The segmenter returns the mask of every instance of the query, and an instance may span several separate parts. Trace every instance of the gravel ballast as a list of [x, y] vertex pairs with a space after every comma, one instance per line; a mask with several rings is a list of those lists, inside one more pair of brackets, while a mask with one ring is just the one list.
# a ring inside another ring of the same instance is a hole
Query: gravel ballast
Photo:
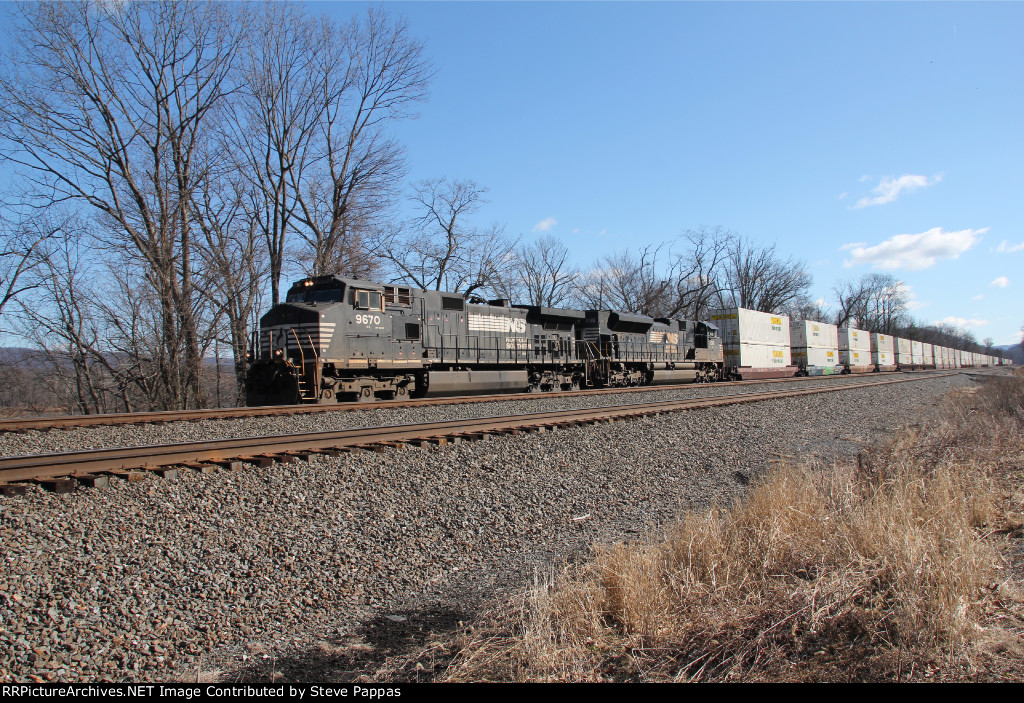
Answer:
[[792, 388], [850, 384], [868, 380], [885, 380], [901, 377], [894, 374], [876, 378], [870, 375], [856, 375], [795, 380], [782, 383], [760, 383], [749, 385], [696, 385], [669, 390], [644, 390], [631, 393], [591, 394], [579, 396], [563, 396], [556, 393], [504, 401], [435, 405], [407, 408], [374, 407], [370, 403], [358, 410], [336, 412], [153, 424], [101, 426], [43, 431], [31, 430], [23, 432], [0, 433], [0, 456], [10, 456], [208, 440], [366, 427], [433, 422], [499, 415], [552, 411], [573, 408], [632, 404], [684, 398], [698, 398]]
[[[537, 569], [585, 553], [591, 544], [626, 539], [692, 509], [740, 496], [748, 482], [781, 455], [815, 456], [825, 464], [904, 424], [923, 420], [946, 391], [972, 383], [964, 374], [883, 387], [679, 413], [624, 422], [516, 436], [492, 437], [476, 443], [357, 454], [211, 475], [187, 472], [170, 481], [151, 477], [137, 483], [115, 482], [108, 488], [55, 496], [32, 487], [26, 497], [0, 497], [0, 526], [4, 547], [0, 572], [0, 681], [163, 681], [197, 677], [197, 671], [224, 670], [228, 678], [244, 677], [248, 667], [268, 661], [311, 662], [307, 676], [316, 676], [313, 652], [359, 640], [371, 623], [415, 620], [417, 613], [445, 613], [461, 619], [499, 594], [526, 588]], [[249, 434], [302, 431], [303, 418], [230, 421]], [[434, 419], [484, 415], [479, 406], [434, 406]], [[355, 426], [421, 420], [373, 419], [372, 409]], [[164, 428], [92, 428], [89, 432], [111, 431], [168, 430]], [[82, 434], [78, 431], [34, 434], [44, 437]], [[717, 394], [713, 385], [694, 389], [694, 393]], [[503, 402], [500, 412], [522, 412]], [[202, 425], [182, 425], [202, 433]]]

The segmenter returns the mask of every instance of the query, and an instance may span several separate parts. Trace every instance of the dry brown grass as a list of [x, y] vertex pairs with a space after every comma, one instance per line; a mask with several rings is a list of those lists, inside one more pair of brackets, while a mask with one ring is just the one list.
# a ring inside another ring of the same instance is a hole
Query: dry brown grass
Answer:
[[1024, 379], [1017, 377], [985, 383], [978, 392], [953, 396], [938, 420], [904, 430], [887, 443], [861, 455], [855, 464], [825, 469], [780, 462], [735, 506], [685, 516], [659, 541], [612, 545], [601, 550], [594, 561], [541, 578], [514, 616], [500, 613], [474, 633], [446, 674], [448, 680], [576, 681], [639, 680], [890, 680], [996, 678], [1022, 678], [1020, 599], [1005, 546], [1020, 539], [1021, 469], [1024, 465]]

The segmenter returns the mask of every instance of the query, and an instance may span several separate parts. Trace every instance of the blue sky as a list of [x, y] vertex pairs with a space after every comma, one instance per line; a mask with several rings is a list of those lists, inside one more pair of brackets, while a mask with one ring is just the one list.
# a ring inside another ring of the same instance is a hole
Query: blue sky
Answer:
[[[490, 188], [480, 221], [502, 223], [528, 241], [548, 231], [572, 246], [582, 266], [615, 249], [666, 240], [699, 225], [722, 226], [806, 260], [815, 278], [814, 295], [829, 299], [835, 283], [873, 271], [893, 273], [911, 287], [916, 316], [928, 322], [950, 319], [999, 344], [1019, 342], [1024, 315], [1024, 235], [1022, 117], [1024, 113], [1024, 5], [1017, 3], [472, 3], [392, 2], [384, 7], [407, 18], [413, 34], [425, 41], [438, 73], [418, 119], [398, 125], [395, 132], [407, 147], [411, 180], [439, 176], [472, 179]], [[363, 9], [359, 3], [320, 3], [313, 7], [342, 17]]]
[[[835, 284], [874, 271], [894, 274], [910, 288], [915, 316], [925, 322], [950, 321], [1002, 345], [1020, 341], [1024, 313], [1024, 52], [1022, 3], [656, 2], [384, 2], [387, 11], [407, 18], [411, 33], [424, 41], [437, 73], [418, 119], [395, 124], [394, 134], [406, 147], [411, 181], [441, 176], [473, 180], [489, 188], [488, 203], [478, 214], [479, 224], [500, 223], [527, 242], [547, 232], [564, 239], [582, 267], [617, 249], [662, 242], [698, 226], [722, 226], [806, 261], [814, 277], [813, 296], [830, 301]], [[360, 2], [316, 2], [309, 7], [344, 19], [368, 7]]]

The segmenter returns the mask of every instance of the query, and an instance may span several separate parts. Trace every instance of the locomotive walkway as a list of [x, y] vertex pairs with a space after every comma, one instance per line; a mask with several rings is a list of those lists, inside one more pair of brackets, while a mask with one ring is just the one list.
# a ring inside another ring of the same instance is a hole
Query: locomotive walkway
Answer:
[[[373, 409], [396, 408], [452, 404], [466, 404], [538, 398], [555, 395], [562, 397], [662, 391], [694, 387], [694, 382], [679, 384], [532, 393], [510, 393], [395, 400], [378, 400], [367, 402], [350, 402], [319, 405], [310, 404], [207, 409], [179, 411], [162, 411], [84, 415], [68, 415], [41, 417], [0, 419], [0, 432], [42, 431], [97, 426], [128, 425], [230, 419], [265, 416], [279, 416], [336, 412], [349, 412]], [[807, 381], [806, 377], [720, 382], [714, 386], [736, 386], [797, 381]], [[892, 372], [871, 375], [875, 378], [900, 374]]]
[[312, 454], [334, 454], [355, 451], [384, 451], [409, 445], [442, 444], [478, 440], [489, 434], [514, 434], [522, 432], [540, 432], [555, 428], [614, 421], [708, 407], [750, 403], [918, 381], [952, 375], [948, 372], [907, 375], [811, 388], [785, 389], [742, 393], [706, 398], [696, 398], [467, 419], [447, 421], [205, 441], [45, 454], [0, 458], [0, 491], [6, 494], [24, 493], [24, 482], [34, 481], [56, 492], [69, 492], [79, 484], [102, 487], [112, 475], [128, 480], [140, 479], [143, 471], [152, 471], [164, 476], [173, 475], [180, 467], [207, 472], [240, 469], [243, 462], [266, 466], [275, 463], [309, 459]]

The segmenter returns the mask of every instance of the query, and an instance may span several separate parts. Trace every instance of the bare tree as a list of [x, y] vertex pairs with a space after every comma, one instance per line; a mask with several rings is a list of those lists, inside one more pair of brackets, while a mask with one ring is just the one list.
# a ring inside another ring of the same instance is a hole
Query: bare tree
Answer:
[[730, 231], [718, 226], [687, 230], [683, 235], [683, 252], [677, 256], [669, 273], [670, 278], [673, 282], [673, 301], [666, 311], [665, 317], [707, 320], [709, 311], [721, 292], [720, 272], [727, 260], [730, 248], [737, 236]]
[[759, 246], [746, 239], [735, 238], [731, 243], [721, 278], [719, 300], [722, 307], [739, 307], [769, 312], [778, 312], [805, 293], [811, 284], [812, 278], [802, 262], [788, 258], [784, 260], [777, 255], [775, 245]]
[[105, 296], [95, 287], [95, 282], [103, 277], [102, 266], [89, 255], [89, 239], [82, 231], [70, 228], [57, 239], [43, 266], [40, 283], [31, 302], [21, 301], [21, 334], [38, 346], [45, 371], [43, 375], [54, 396], [71, 411], [85, 414], [132, 410], [135, 406], [132, 397], [130, 374], [123, 373], [122, 360], [105, 344], [109, 334], [102, 301]]
[[379, 218], [392, 205], [405, 172], [403, 148], [385, 132], [389, 121], [413, 116], [409, 109], [426, 98], [431, 70], [420, 43], [410, 37], [405, 22], [393, 21], [377, 9], [370, 9], [364, 19], [354, 18], [346, 27], [330, 27], [328, 31], [317, 35], [323, 45], [317, 65], [319, 84], [317, 120], [312, 145], [315, 166], [291, 172], [298, 205], [299, 235], [306, 249], [307, 272], [313, 275], [340, 274], [367, 276], [376, 268], [364, 251], [366, 239], [383, 226]]
[[415, 219], [385, 236], [378, 245], [383, 257], [392, 270], [394, 279], [405, 281], [419, 288], [456, 292], [468, 295], [478, 290], [490, 290], [501, 277], [501, 271], [509, 266], [517, 242], [496, 225], [480, 229], [467, 220], [481, 207], [486, 189], [471, 181], [450, 181], [445, 178], [420, 181], [410, 198], [419, 213]]
[[214, 313], [210, 330], [216, 339], [220, 328], [219, 320], [223, 318], [228, 333], [225, 342], [231, 348], [235, 377], [235, 399], [243, 398], [248, 355], [252, 352], [250, 348], [250, 331], [255, 326], [269, 270], [260, 243], [260, 235], [265, 233], [255, 219], [249, 216], [245, 206], [250, 202], [246, 195], [244, 182], [233, 172], [219, 173], [198, 195], [194, 208], [203, 215], [199, 219], [202, 235], [197, 251], [202, 265], [202, 274], [197, 285]]
[[808, 295], [803, 295], [785, 306], [779, 311], [795, 320], [806, 320], [824, 322], [833, 319], [834, 315], [830, 311], [824, 300], [818, 299], [813, 299]]
[[14, 147], [7, 158], [26, 170], [34, 184], [50, 190], [56, 200], [76, 201], [92, 207], [107, 236], [107, 248], [139, 266], [159, 308], [159, 343], [155, 358], [158, 374], [152, 390], [157, 407], [175, 408], [203, 404], [200, 382], [201, 342], [196, 317], [196, 293], [193, 277], [195, 212], [191, 209], [209, 166], [205, 153], [210, 127], [231, 88], [229, 78], [244, 28], [234, 6], [219, 3], [175, 2], [111, 4], [87, 1], [21, 4], [15, 14], [15, 52], [0, 80], [0, 134]]
[[520, 303], [549, 307], [560, 307], [570, 298], [581, 274], [571, 262], [569, 248], [555, 236], [545, 235], [528, 245], [522, 245], [516, 249], [506, 270], [499, 272], [495, 290], [501, 297]]
[[577, 294], [583, 307], [611, 309], [651, 316], [661, 316], [665, 306], [665, 302], [672, 288], [672, 282], [662, 269], [660, 262], [664, 259], [668, 245], [664, 243], [645, 247], [636, 252], [620, 251], [603, 257], [588, 273]]
[[280, 286], [287, 248], [287, 238], [298, 208], [298, 184], [304, 181], [306, 169], [323, 154], [315, 143], [326, 102], [333, 102], [344, 86], [330, 86], [327, 68], [335, 59], [326, 55], [332, 33], [329, 23], [309, 17], [300, 5], [267, 2], [262, 5], [254, 20], [253, 38], [240, 60], [240, 87], [231, 106], [232, 118], [224, 123], [230, 148], [225, 150], [248, 187], [241, 189], [247, 197], [247, 216], [263, 237], [269, 262], [272, 303], [280, 302]]
[[733, 233], [718, 227], [712, 228], [702, 227], [696, 230], [688, 230], [677, 240], [644, 247], [636, 252], [623, 251], [605, 257], [592, 268], [579, 288], [577, 296], [581, 304], [587, 307], [605, 307], [662, 318], [706, 319], [708, 310], [719, 295], [721, 271], [734, 238]]
[[890, 274], [866, 274], [856, 281], [848, 281], [837, 286], [834, 291], [839, 305], [835, 320], [837, 325], [844, 326], [852, 324], [869, 331], [887, 334], [895, 334], [909, 322], [907, 316], [909, 299], [905, 285]]
[[[71, 226], [71, 217], [54, 211], [39, 213], [34, 216], [18, 216], [16, 208], [6, 205], [0, 205], [0, 318], [9, 305], [25, 292], [42, 285], [43, 279], [37, 274], [45, 265], [50, 250], [49, 246], [54, 238], [59, 236]], [[11, 213], [17, 216], [10, 218]]]

